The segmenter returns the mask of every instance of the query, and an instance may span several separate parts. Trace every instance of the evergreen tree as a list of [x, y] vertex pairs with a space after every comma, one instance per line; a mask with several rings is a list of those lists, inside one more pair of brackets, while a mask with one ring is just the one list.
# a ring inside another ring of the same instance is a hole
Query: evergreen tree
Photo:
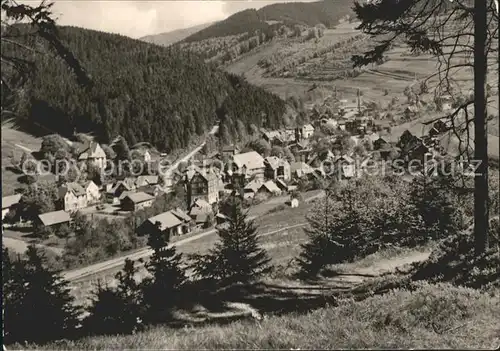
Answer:
[[218, 234], [220, 241], [215, 244], [215, 248], [211, 250], [205, 255], [193, 255], [194, 263], [193, 268], [196, 275], [203, 279], [219, 281], [222, 285], [230, 285], [236, 283], [247, 283], [270, 271], [272, 267], [270, 265], [270, 259], [265, 250], [259, 247], [257, 236], [257, 228], [253, 222], [247, 220], [247, 214], [242, 211], [240, 203], [234, 200], [228, 214], [228, 226], [218, 227]]
[[3, 246], [2, 251], [2, 277], [3, 287], [2, 292], [4, 331], [4, 344], [10, 344], [18, 341], [22, 341], [25, 336], [21, 334], [24, 320], [23, 302], [24, 294], [23, 268], [20, 259], [12, 259], [9, 250]]
[[[146, 311], [145, 320], [148, 323], [152, 323], [161, 322], [167, 320], [171, 317], [171, 310], [180, 302], [182, 289], [186, 279], [185, 273], [181, 266], [182, 255], [176, 252], [175, 246], [168, 246], [169, 240], [168, 236], [162, 235], [150, 234], [148, 240], [148, 244], [154, 252], [146, 266], [147, 269], [151, 276], [147, 278], [143, 281], [144, 303]], [[156, 223], [158, 229], [160, 224]]]
[[20, 260], [13, 264], [4, 258], [3, 266], [7, 269], [3, 272], [8, 276], [6, 287], [10, 290], [4, 291], [4, 326], [6, 343], [25, 342], [43, 343], [58, 339], [71, 337], [75, 332], [78, 322], [79, 307], [74, 305], [74, 300], [67, 282], [60, 277], [58, 271], [47, 268], [46, 256], [33, 246], [29, 246], [24, 260]]
[[121, 136], [117, 138], [116, 142], [113, 146], [113, 150], [116, 154], [116, 159], [119, 161], [126, 161], [124, 160], [130, 161], [131, 159], [131, 152], [128, 145], [127, 141], [122, 137]]
[[116, 334], [129, 333], [142, 328], [141, 319], [142, 314], [141, 305], [141, 289], [133, 276], [138, 272], [132, 260], [126, 259], [124, 267], [122, 271], [117, 273], [115, 277], [118, 281], [118, 285], [115, 289], [108, 286], [103, 286], [99, 283], [95, 292], [92, 305], [88, 308], [89, 316], [85, 319], [84, 326], [85, 330], [92, 334]]
[[410, 202], [414, 207], [416, 211], [416, 215], [420, 215], [423, 221], [424, 229], [429, 237], [434, 239], [443, 238], [460, 230], [463, 224], [461, 214], [458, 208], [458, 204], [448, 180], [440, 176], [435, 178], [423, 175], [414, 178], [411, 186], [410, 195]]

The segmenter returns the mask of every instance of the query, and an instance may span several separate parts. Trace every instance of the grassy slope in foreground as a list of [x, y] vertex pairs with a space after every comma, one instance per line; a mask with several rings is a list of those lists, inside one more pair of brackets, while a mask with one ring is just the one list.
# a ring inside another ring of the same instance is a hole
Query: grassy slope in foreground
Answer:
[[323, 349], [358, 348], [493, 348], [500, 343], [500, 331], [496, 321], [500, 318], [499, 295], [493, 296], [469, 289], [459, 288], [444, 284], [434, 285], [425, 284], [414, 292], [396, 290], [381, 296], [369, 298], [361, 302], [345, 301], [338, 307], [323, 308], [304, 315], [291, 314], [279, 317], [271, 317], [260, 322], [248, 321], [235, 322], [224, 326], [207, 326], [194, 329], [176, 330], [165, 327], [156, 327], [145, 332], [127, 336], [110, 336], [86, 338], [76, 342], [63, 341], [43, 347], [48, 350], [66, 350], [73, 349], [86, 350], [109, 349], [282, 349], [298, 348], [303, 349], [319, 348]]

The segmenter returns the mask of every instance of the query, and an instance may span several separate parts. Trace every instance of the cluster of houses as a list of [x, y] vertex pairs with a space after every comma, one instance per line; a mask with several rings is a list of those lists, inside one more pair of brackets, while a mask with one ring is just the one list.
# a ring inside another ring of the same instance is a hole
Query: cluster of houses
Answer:
[[[92, 181], [64, 183], [58, 187], [58, 210], [39, 215], [39, 224], [50, 227], [71, 221], [71, 213], [96, 205], [98, 210], [106, 203], [123, 211], [133, 212], [152, 206], [156, 197], [162, 194], [171, 192], [176, 185], [182, 184], [186, 192], [187, 211], [178, 208], [153, 216], [138, 226], [137, 231], [139, 235], [157, 230], [168, 235], [182, 235], [196, 229], [208, 227], [215, 223], [222, 224], [228, 219], [218, 210], [218, 204], [224, 195], [238, 196], [245, 200], [260, 200], [272, 196], [287, 194], [294, 192], [302, 180], [314, 180], [328, 177], [330, 169], [325, 169], [325, 164], [335, 169], [342, 178], [349, 179], [360, 175], [374, 153], [370, 152], [361, 163], [357, 162], [353, 153], [337, 154], [328, 149], [324, 155], [314, 154], [310, 140], [316, 129], [325, 124], [329, 124], [338, 129], [350, 132], [352, 141], [357, 145], [369, 140], [382, 159], [387, 159], [391, 153], [395, 151], [406, 159], [420, 158], [427, 153], [439, 150], [439, 137], [449, 129], [445, 122], [439, 121], [435, 123], [425, 137], [419, 138], [406, 131], [402, 134], [397, 144], [373, 131], [374, 122], [370, 117], [356, 115], [351, 109], [342, 110], [339, 118], [320, 117], [312, 123], [296, 128], [269, 131], [262, 130], [262, 138], [272, 145], [287, 146], [295, 156], [295, 161], [291, 162], [281, 155], [265, 157], [255, 151], [243, 152], [235, 145], [229, 145], [210, 155], [203, 161], [193, 161], [184, 169], [171, 171], [162, 177], [155, 175], [144, 175], [116, 180], [99, 186]], [[106, 167], [106, 154], [98, 143], [91, 142], [80, 151], [78, 160], [102, 168]], [[20, 200], [22, 195], [13, 195], [2, 198], [2, 219]], [[144, 161], [150, 160], [150, 153], [144, 153]], [[213, 162], [218, 159], [224, 161], [217, 167]]]

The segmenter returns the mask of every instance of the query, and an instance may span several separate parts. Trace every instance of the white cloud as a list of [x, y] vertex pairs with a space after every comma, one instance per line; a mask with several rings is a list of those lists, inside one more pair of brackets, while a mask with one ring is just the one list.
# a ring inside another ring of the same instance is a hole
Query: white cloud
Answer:
[[175, 29], [193, 26], [198, 24], [220, 20], [226, 17], [223, 8], [223, 2], [218, 1], [105, 1], [66, 0], [68, 1], [56, 1], [52, 11], [59, 17], [58, 23], [62, 25], [72, 25], [92, 29], [121, 34], [136, 38], [151, 34], [170, 31]]
[[[71, 25], [91, 29], [121, 34], [136, 38], [151, 34], [161, 33], [205, 23], [221, 20], [239, 11], [249, 8], [259, 8], [276, 2], [290, 2], [290, 0], [250, 0], [214, 1], [210, 0], [200, 1], [169, 0], [159, 1], [134, 1], [112, 0], [105, 1], [81, 0], [56, 0], [52, 11], [57, 15], [59, 25]], [[22, 3], [37, 4], [41, 1], [26, 0]]]

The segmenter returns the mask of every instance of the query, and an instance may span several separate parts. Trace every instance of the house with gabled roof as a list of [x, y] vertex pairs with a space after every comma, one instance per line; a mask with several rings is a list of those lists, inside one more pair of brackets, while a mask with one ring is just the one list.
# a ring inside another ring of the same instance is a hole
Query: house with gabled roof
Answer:
[[135, 185], [137, 188], [145, 186], [153, 186], [158, 184], [159, 180], [159, 179], [158, 175], [139, 175], [135, 180]]
[[147, 219], [138, 227], [136, 231], [138, 235], [164, 235], [168, 239], [173, 236], [180, 235], [189, 232], [182, 220], [172, 213], [172, 211], [167, 211]]
[[269, 180], [261, 185], [258, 190], [257, 193], [265, 193], [269, 195], [277, 195], [281, 194], [281, 190], [280, 189], [276, 184], [276, 183], [271, 180]]
[[58, 190], [59, 199], [65, 212], [73, 212], [88, 206], [87, 192], [81, 185], [75, 182], [70, 182], [64, 184], [60, 186]]
[[101, 199], [101, 195], [99, 187], [91, 180], [88, 180], [84, 182], [83, 181], [82, 186], [85, 190], [87, 197], [87, 204], [89, 205], [98, 203]]
[[223, 147], [222, 150], [222, 156], [225, 157], [231, 157], [239, 153], [240, 151], [239, 147], [233, 144], [234, 145], [228, 145]]
[[258, 191], [261, 186], [262, 186], [263, 182], [263, 181], [255, 179], [254, 179], [245, 186], [243, 190], [244, 193], [243, 196], [245, 199], [248, 198], [253, 198]]
[[155, 197], [143, 192], [131, 192], [126, 195], [121, 201], [121, 206], [123, 210], [130, 211], [136, 211], [147, 207], [151, 207], [155, 198]]
[[265, 171], [264, 158], [260, 154], [255, 151], [250, 152], [238, 154], [233, 156], [232, 169], [233, 173], [237, 173], [245, 175], [245, 179], [249, 179], [251, 178], [263, 180], [264, 178], [264, 169]]
[[81, 148], [78, 153], [78, 160], [81, 161], [89, 163], [87, 164], [92, 164], [102, 169], [106, 168], [106, 155], [100, 144], [94, 141], [90, 141]]
[[189, 215], [194, 221], [201, 214], [209, 214], [213, 213], [213, 208], [209, 203], [202, 199], [197, 199], [191, 206], [189, 210]]
[[271, 131], [264, 130], [262, 135], [263, 139], [270, 143], [273, 143], [276, 138], [281, 139], [281, 135], [280, 131], [275, 130]]
[[264, 161], [265, 167], [265, 178], [273, 180], [279, 179], [283, 179], [285, 181], [290, 181], [291, 177], [290, 163], [284, 159], [274, 156], [266, 157]]
[[290, 164], [291, 168], [291, 173], [292, 177], [299, 179], [310, 174], [314, 172], [314, 170], [311, 166], [304, 162], [294, 162]]
[[164, 191], [162, 187], [158, 185], [146, 185], [144, 186], [138, 187], [136, 190], [139, 192], [143, 192], [152, 196], [157, 197], [161, 195]]
[[187, 181], [187, 190], [188, 202], [191, 206], [196, 200], [201, 199], [205, 200], [210, 205], [219, 202], [219, 195], [218, 191], [219, 179], [213, 171], [209, 170], [203, 171], [198, 169]]
[[343, 154], [345, 155], [338, 156], [334, 161], [334, 166], [335, 168], [339, 173], [342, 178], [351, 178], [355, 176], [356, 175], [356, 171], [355, 166], [356, 168], [355, 160], [351, 157], [349, 155]]

